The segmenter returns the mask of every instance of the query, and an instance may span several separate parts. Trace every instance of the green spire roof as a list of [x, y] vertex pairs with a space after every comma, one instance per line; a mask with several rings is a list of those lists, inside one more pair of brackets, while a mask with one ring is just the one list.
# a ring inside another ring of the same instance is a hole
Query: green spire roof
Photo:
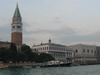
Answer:
[[20, 11], [19, 12], [18, 2], [15, 10], [15, 12], [13, 18], [21, 18]]

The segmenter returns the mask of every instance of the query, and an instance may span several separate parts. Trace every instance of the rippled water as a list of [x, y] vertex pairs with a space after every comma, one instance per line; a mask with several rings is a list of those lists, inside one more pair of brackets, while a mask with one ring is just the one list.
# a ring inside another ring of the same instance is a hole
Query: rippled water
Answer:
[[87, 66], [82, 66], [68, 67], [56, 67], [42, 68], [38, 68], [24, 69], [7, 69], [5, 70], [1, 69], [0, 71], [0, 75], [100, 75], [100, 65], [91, 65]]

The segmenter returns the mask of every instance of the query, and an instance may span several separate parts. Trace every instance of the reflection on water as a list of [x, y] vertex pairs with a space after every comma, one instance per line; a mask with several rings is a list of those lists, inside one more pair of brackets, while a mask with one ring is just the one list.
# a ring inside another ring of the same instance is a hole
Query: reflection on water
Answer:
[[29, 74], [31, 70], [32, 69], [3, 69], [1, 70], [0, 71], [0, 75], [31, 75]]
[[1, 69], [0, 71], [0, 75], [100, 75], [100, 65], [91, 65], [87, 66], [82, 66], [68, 67], [53, 67], [49, 68], [51, 67], [47, 68], [38, 68], [24, 69], [4, 69], [6, 70]]

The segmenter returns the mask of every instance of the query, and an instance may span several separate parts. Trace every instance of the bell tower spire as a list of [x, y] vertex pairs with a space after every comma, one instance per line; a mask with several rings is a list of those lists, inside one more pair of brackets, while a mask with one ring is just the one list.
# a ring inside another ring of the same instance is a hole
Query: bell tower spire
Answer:
[[15, 11], [13, 18], [21, 18], [21, 15], [19, 10], [18, 3], [17, 3]]
[[17, 3], [15, 11], [13, 16], [12, 21], [11, 28], [12, 26], [11, 33], [11, 42], [17, 44], [15, 45], [21, 46], [22, 44], [22, 18], [19, 10], [18, 3]]

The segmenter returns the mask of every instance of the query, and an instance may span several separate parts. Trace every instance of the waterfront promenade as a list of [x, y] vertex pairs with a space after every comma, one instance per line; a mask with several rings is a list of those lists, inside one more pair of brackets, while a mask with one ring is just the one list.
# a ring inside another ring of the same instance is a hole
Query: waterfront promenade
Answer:
[[[7, 69], [18, 68], [31, 68], [44, 67], [71, 67], [78, 66], [82, 66], [85, 65], [83, 66], [94, 65], [99, 65], [100, 63], [86, 64], [80, 64], [76, 63], [78, 64], [70, 63], [57, 63], [53, 64], [47, 63], [41, 63], [29, 62], [26, 62], [22, 63], [8, 63], [0, 64], [0, 69], [3, 69], [3, 67], [8, 67], [7, 68]], [[5, 69], [6, 68], [4, 68], [4, 69]]]
[[0, 64], [2, 66], [7, 66], [9, 68], [29, 68], [27, 67], [31, 68], [41, 65], [43, 65], [43, 63], [37, 63], [31, 62], [29, 63], [25, 62], [23, 63], [8, 63]]
[[15, 68], [30, 68], [43, 67], [64, 67], [71, 66], [71, 63], [55, 63], [53, 64], [45, 62], [47, 63], [40, 63], [28, 62], [29, 63], [25, 62], [23, 63], [6, 63], [0, 64], [0, 67], [4, 66], [2, 67]]

